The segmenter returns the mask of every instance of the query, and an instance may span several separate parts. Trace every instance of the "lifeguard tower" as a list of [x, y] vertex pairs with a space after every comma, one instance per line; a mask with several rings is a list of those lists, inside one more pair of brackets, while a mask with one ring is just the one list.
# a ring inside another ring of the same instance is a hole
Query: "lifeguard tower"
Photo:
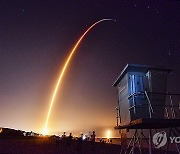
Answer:
[[[115, 82], [114, 82], [113, 86], [118, 88], [118, 96], [117, 117], [117, 124], [115, 128], [120, 131], [121, 138], [122, 152], [127, 153], [143, 153], [143, 148], [146, 149], [146, 154], [148, 148], [148, 153], [154, 153], [153, 150], [158, 151], [153, 148], [153, 138], [152, 140], [153, 130], [156, 134], [159, 129], [168, 130], [167, 141], [171, 135], [175, 136], [180, 132], [177, 127], [180, 127], [180, 117], [179, 94], [173, 94], [167, 93], [167, 75], [172, 71], [171, 69], [154, 67], [142, 65], [127, 64]], [[133, 130], [132, 136], [129, 144], [126, 144], [128, 139], [127, 140], [128, 131]], [[166, 149], [159, 148], [167, 153], [168, 153], [169, 149], [169, 140], [166, 145]], [[176, 143], [175, 147], [180, 154], [180, 149]], [[147, 144], [143, 147], [144, 142]]]

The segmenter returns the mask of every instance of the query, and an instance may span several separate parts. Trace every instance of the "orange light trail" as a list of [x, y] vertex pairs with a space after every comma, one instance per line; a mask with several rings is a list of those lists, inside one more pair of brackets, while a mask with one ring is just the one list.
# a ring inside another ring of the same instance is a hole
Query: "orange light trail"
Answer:
[[42, 134], [44, 135], [48, 134], [48, 130], [47, 128], [49, 119], [51, 112], [54, 102], [56, 95], [57, 92], [63, 76], [66, 69], [71, 59], [71, 58], [79, 45], [87, 33], [96, 25], [101, 22], [106, 21], [110, 21], [114, 19], [103, 19], [101, 20], [100, 20], [96, 22], [87, 29], [79, 39], [75, 45], [70, 53], [69, 57], [67, 59], [61, 72], [57, 83], [53, 94], [52, 97], [50, 104], [50, 105], [47, 116], [44, 129], [43, 128]]

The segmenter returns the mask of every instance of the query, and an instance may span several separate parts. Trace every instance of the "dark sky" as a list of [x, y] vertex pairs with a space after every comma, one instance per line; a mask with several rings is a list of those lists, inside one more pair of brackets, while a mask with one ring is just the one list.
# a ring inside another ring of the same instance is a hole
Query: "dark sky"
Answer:
[[100, 0], [95, 1], [45, 0], [1, 0], [0, 3], [0, 126], [26, 130], [41, 131], [44, 125], [51, 97], [59, 75], [65, 61], [73, 46], [86, 29], [92, 24], [97, 21], [104, 18], [109, 18], [116, 19], [116, 22], [107, 22], [101, 23], [91, 30], [80, 45], [64, 76], [63, 81], [59, 89], [50, 119], [49, 125], [49, 129], [55, 133], [64, 131], [76, 133], [96, 130], [98, 136], [105, 136], [105, 131], [109, 129], [112, 130], [116, 123], [116, 113], [115, 108], [117, 104], [116, 88], [111, 86], [123, 68], [128, 63], [143, 64], [157, 66], [164, 66], [174, 69], [173, 73], [169, 75], [168, 91], [176, 93], [180, 93], [179, 87], [180, 81], [180, 2], [176, 1], [156, 0], [133, 1], [121, 0], [114, 1]]

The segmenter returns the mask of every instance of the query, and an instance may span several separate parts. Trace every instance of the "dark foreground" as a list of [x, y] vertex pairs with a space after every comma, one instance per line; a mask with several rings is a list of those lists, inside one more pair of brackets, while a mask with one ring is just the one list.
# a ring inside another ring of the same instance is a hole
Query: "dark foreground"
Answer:
[[[0, 139], [0, 153], [7, 154], [11, 153], [22, 154], [59, 154], [108, 154], [120, 154], [121, 149], [121, 145], [110, 144], [95, 142], [86, 141], [78, 140], [70, 140], [72, 141], [64, 140], [59, 140], [52, 138], [45, 138], [41, 137], [43, 138], [38, 138], [18, 139]], [[153, 154], [162, 154], [165, 152], [161, 151], [153, 151]], [[143, 154], [147, 154], [149, 149], [145, 149], [141, 151]], [[138, 149], [137, 150], [136, 148], [135, 153], [140, 153]], [[168, 154], [176, 154], [172, 152], [171, 152]]]
[[77, 154], [82, 153], [93, 154], [95, 153], [100, 154], [98, 153], [107, 154], [115, 154], [120, 152], [120, 146], [118, 145], [110, 144], [106, 144], [94, 142], [84, 141], [73, 140], [69, 142], [69, 141], [58, 140], [49, 138], [33, 138], [31, 139], [0, 139], [0, 153], [16, 153], [20, 154], [27, 153], [31, 154], [35, 153], [42, 154], [54, 154], [58, 153], [65, 154], [71, 153]]

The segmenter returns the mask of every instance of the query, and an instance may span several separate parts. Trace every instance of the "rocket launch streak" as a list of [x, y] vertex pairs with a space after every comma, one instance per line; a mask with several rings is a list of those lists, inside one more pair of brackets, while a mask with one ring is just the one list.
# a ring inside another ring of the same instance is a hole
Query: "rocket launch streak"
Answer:
[[88, 32], [96, 25], [101, 22], [106, 21], [111, 21], [114, 19], [103, 19], [101, 20], [100, 20], [96, 22], [87, 29], [79, 39], [75, 45], [70, 53], [69, 57], [68, 58], [65, 63], [61, 73], [60, 74], [59, 78], [57, 83], [53, 94], [52, 97], [50, 104], [50, 105], [47, 116], [45, 124], [45, 126], [42, 133], [45, 135], [48, 134], [48, 129], [47, 129], [49, 118], [51, 113], [52, 107], [53, 106], [57, 91], [60, 84], [65, 71], [72, 57], [78, 46]]

